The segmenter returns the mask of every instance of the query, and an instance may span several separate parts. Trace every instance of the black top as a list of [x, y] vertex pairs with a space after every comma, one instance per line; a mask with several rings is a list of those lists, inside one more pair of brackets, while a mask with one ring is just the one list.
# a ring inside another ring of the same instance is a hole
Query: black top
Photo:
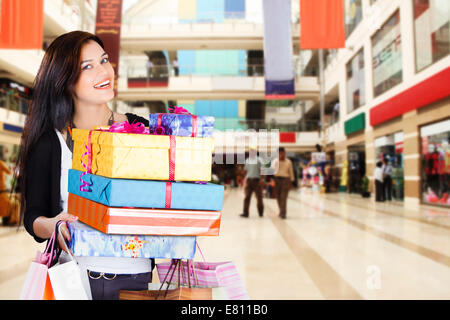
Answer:
[[[51, 218], [59, 214], [62, 210], [62, 202], [60, 194], [61, 162], [61, 145], [55, 130], [51, 130], [44, 133], [30, 151], [26, 171], [27, 171], [25, 192], [26, 202], [26, 209], [24, 213], [24, 226], [28, 233], [33, 236], [37, 242], [43, 242], [47, 240], [37, 237], [33, 230], [33, 224], [36, 218], [40, 216]], [[126, 113], [129, 122], [142, 122], [147, 128], [149, 125], [149, 120], [131, 113]]]

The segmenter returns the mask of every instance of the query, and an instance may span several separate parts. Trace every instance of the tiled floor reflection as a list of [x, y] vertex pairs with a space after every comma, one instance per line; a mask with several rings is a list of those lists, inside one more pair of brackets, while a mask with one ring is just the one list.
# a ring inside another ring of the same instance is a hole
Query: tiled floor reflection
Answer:
[[[251, 299], [450, 299], [450, 209], [422, 206], [418, 210], [405, 209], [401, 203], [379, 203], [353, 195], [339, 193], [323, 195], [304, 190], [290, 191], [288, 206], [288, 216], [285, 221], [277, 217], [277, 205], [275, 199], [264, 199], [265, 213], [263, 219], [258, 216], [256, 208], [256, 198], [252, 199], [250, 217], [246, 219], [238, 216], [242, 211], [243, 189], [226, 190], [220, 237], [198, 237], [199, 243], [207, 261], [234, 261], [246, 286]], [[28, 265], [38, 249], [42, 250], [44, 245], [38, 244], [21, 229], [0, 227], [0, 299], [17, 299]], [[198, 252], [195, 260], [202, 260]], [[155, 271], [155, 281], [159, 282]]]

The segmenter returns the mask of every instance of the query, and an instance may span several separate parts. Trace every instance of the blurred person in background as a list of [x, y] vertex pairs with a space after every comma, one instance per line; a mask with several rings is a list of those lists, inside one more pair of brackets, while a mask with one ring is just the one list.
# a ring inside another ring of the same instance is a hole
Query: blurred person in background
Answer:
[[254, 146], [250, 146], [249, 152], [249, 156], [245, 162], [244, 170], [246, 174], [244, 182], [244, 189], [245, 195], [243, 213], [239, 216], [247, 218], [249, 215], [249, 209], [251, 196], [254, 191], [257, 199], [257, 207], [259, 216], [263, 218], [263, 213], [264, 209], [262, 188], [263, 180], [261, 175], [261, 171], [263, 167], [263, 162], [261, 158], [257, 155], [257, 148]]
[[293, 166], [291, 160], [286, 157], [286, 152], [284, 148], [280, 146], [279, 150], [279, 154], [278, 158], [274, 160], [272, 164], [272, 168], [274, 171], [275, 188], [275, 192], [278, 204], [279, 210], [279, 217], [282, 219], [286, 219], [286, 211], [288, 194], [290, 190], [295, 179], [293, 170]]
[[151, 60], [149, 58], [146, 63], [147, 73], [147, 81], [149, 81], [149, 79], [153, 77], [153, 64]]
[[176, 77], [179, 75], [179, 67], [178, 62], [176, 57], [173, 61], [173, 65], [174, 73]]
[[330, 190], [331, 184], [331, 167], [329, 163], [328, 162], [325, 166], [324, 171], [324, 176], [325, 192], [328, 193], [332, 190]]
[[383, 177], [383, 187], [385, 194], [384, 198], [389, 201], [393, 200], [392, 199], [392, 182], [393, 168], [391, 160], [387, 158], [384, 158]]
[[383, 163], [380, 161], [378, 161], [374, 170], [375, 190], [375, 197], [377, 202], [382, 202], [384, 201], [383, 174]]

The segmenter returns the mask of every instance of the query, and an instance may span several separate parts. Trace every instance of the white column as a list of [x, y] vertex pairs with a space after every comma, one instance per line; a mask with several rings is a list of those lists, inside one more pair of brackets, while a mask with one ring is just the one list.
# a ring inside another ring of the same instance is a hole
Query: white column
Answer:
[[414, 22], [413, 5], [413, 1], [400, 1], [400, 20], [401, 34], [402, 62], [403, 82], [407, 81], [412, 78], [415, 74], [415, 57], [414, 34]]

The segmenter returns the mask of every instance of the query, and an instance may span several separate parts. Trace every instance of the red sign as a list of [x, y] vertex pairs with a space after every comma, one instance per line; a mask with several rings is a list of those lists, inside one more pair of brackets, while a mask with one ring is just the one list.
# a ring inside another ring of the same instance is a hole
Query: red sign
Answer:
[[117, 93], [118, 79], [120, 44], [121, 26], [122, 4], [122, 0], [98, 0], [97, 5], [96, 29], [95, 33], [104, 43], [106, 53], [108, 54], [110, 62], [114, 69], [115, 77], [114, 89]]
[[279, 139], [280, 143], [295, 143], [296, 141], [296, 137], [295, 132], [280, 132], [279, 135]]
[[5, 49], [42, 49], [43, 35], [43, 0], [0, 0], [0, 48]]
[[423, 107], [447, 97], [450, 95], [450, 66], [442, 71], [436, 74], [414, 86], [389, 99], [374, 107], [370, 111], [370, 122], [371, 126], [374, 126], [396, 117], [413, 110]]
[[345, 43], [344, 7], [344, 1], [340, 0], [300, 0], [300, 48], [305, 49], [345, 48]]
[[400, 154], [403, 153], [403, 141], [401, 141], [396, 143], [395, 144], [395, 152], [396, 154]]

